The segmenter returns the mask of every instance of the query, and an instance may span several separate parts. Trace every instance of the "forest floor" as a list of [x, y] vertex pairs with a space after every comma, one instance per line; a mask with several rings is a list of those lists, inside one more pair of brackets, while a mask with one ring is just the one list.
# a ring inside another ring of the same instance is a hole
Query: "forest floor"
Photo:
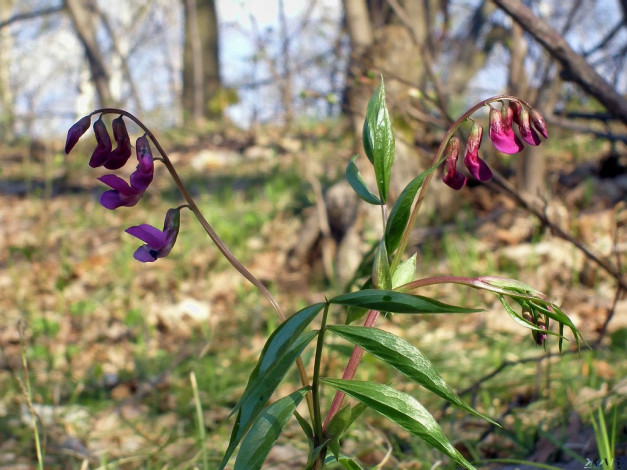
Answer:
[[[160, 227], [166, 210], [182, 202], [162, 167], [158, 169], [154, 184], [136, 208], [107, 211], [97, 203], [103, 187], [87, 164], [90, 144], [81, 143], [68, 158], [62, 154], [61, 142], [0, 148], [0, 469], [36, 469], [36, 434], [40, 440], [46, 469], [201, 468], [204, 456], [214, 469], [226, 447], [234, 419], [228, 418], [270, 332], [278, 325], [266, 300], [229, 267], [189, 213], [183, 212], [181, 234], [170, 256], [150, 265], [136, 262], [131, 255], [140, 243], [123, 229], [145, 222]], [[415, 233], [419, 275], [496, 275], [516, 278], [551, 296], [581, 330], [586, 343], [578, 353], [570, 336], [563, 355], [549, 356], [535, 345], [530, 333], [511, 319], [494, 296], [447, 286], [427, 289], [421, 294], [486, 311], [458, 318], [450, 315], [415, 318], [398, 314], [378, 325], [418, 345], [465, 400], [503, 425], [501, 430], [449, 408], [366, 356], [359, 377], [397, 385], [414, 394], [441, 422], [447, 435], [480, 468], [498, 468], [489, 459], [518, 459], [576, 469], [599, 456], [591, 422], [599, 407], [610, 422], [613, 408], [618, 410], [617, 455], [627, 454], [627, 298], [618, 296], [615, 280], [571, 243], [562, 239], [491, 184], [462, 189], [463, 204], [456, 218], [443, 221], [434, 216]], [[233, 252], [270, 288], [286, 311], [294, 311], [339, 292], [341, 287], [326, 280], [316, 253], [300, 269], [285, 269], [289, 250], [301, 232], [306, 211], [315, 206], [317, 195], [309, 182], [313, 173], [324, 189], [341, 175], [351, 153], [336, 148], [344, 142], [322, 125], [291, 139], [277, 136], [255, 141], [226, 132], [211, 140], [165, 137], [174, 161], [208, 219]], [[624, 280], [627, 267], [627, 207], [627, 172], [599, 176], [599, 163], [610, 151], [597, 141], [564, 137], [566, 144], [546, 150], [551, 194], [543, 209], [551, 221], [609, 263], [620, 264]], [[429, 469], [443, 457], [415, 437], [368, 412], [344, 441], [344, 452], [358, 456], [365, 468]], [[264, 469], [301, 469], [308, 448], [295, 423], [290, 423]], [[336, 342], [325, 357], [326, 374], [339, 376], [345, 363], [347, 344]], [[278, 392], [292, 392], [297, 379], [290, 374]], [[201, 403], [205, 443], [196, 421], [196, 403]], [[551, 340], [547, 349], [555, 354], [558, 341]], [[334, 321], [342, 322], [342, 311], [332, 312]]]

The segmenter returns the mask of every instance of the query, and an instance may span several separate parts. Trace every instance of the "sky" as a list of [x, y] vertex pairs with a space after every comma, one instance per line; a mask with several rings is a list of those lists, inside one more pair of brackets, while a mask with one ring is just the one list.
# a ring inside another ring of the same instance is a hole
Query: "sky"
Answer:
[[[11, 63], [11, 88], [15, 94], [22, 130], [31, 134], [40, 135], [59, 133], [79, 114], [94, 108], [83, 53], [66, 15], [58, 14], [38, 19], [14, 23], [10, 29], [13, 40]], [[173, 107], [173, 90], [180, 90], [180, 82], [182, 25], [180, 9], [171, 8], [172, 0], [152, 0], [149, 15], [134, 23], [122, 12], [134, 9], [150, 0], [98, 0], [119, 33], [118, 41], [132, 51], [129, 59], [131, 70], [141, 92], [144, 106], [157, 119], [166, 124], [176, 122], [180, 113]], [[259, 89], [239, 88], [249, 83], [268, 78], [270, 74], [263, 60], [254, 64], [252, 57], [257, 49], [256, 38], [260, 34], [267, 43], [271, 55], [278, 57], [277, 27], [279, 15], [279, 0], [217, 0], [220, 29], [222, 72], [224, 84], [238, 88], [240, 103], [228, 109], [228, 113], [234, 121], [244, 127], [249, 126], [253, 111], [262, 119], [269, 119], [279, 114], [277, 87], [269, 86]], [[332, 68], [322, 53], [337, 35], [342, 12], [340, 0], [316, 0], [313, 20], [302, 30], [300, 21], [311, 2], [303, 0], [283, 0], [288, 23], [288, 32], [292, 40], [291, 59], [302, 66], [296, 80], [294, 94], [298, 112], [318, 115], [325, 110], [319, 107], [306, 107], [298, 97], [299, 92], [307, 89], [330, 90], [341, 88], [343, 64], [334, 64], [341, 73], [334, 78], [339, 83], [330, 83], [330, 78], [319, 71]], [[596, 0], [591, 4], [600, 14], [580, 19], [569, 38], [576, 50], [583, 50], [593, 43], [621, 17], [616, 0]], [[502, 51], [490, 59], [489, 66], [473, 81], [477, 93], [498, 92], [504, 85], [507, 53]], [[57, 5], [60, 0], [24, 0], [15, 2], [16, 9], [31, 10]], [[474, 0], [458, 0], [450, 3], [463, 13]], [[537, 4], [543, 13], [551, 2], [541, 1]], [[102, 32], [102, 43], [106, 49], [111, 41]], [[319, 60], [309, 67], [305, 60], [315, 57]], [[627, 32], [623, 29], [620, 40], [625, 44]], [[118, 82], [124, 84], [124, 77], [118, 76]], [[589, 60], [598, 60], [603, 57], [593, 56]], [[122, 84], [122, 94], [129, 93]], [[110, 8], [113, 3], [118, 7], [115, 11]], [[625, 90], [626, 84], [621, 82], [621, 90]]]

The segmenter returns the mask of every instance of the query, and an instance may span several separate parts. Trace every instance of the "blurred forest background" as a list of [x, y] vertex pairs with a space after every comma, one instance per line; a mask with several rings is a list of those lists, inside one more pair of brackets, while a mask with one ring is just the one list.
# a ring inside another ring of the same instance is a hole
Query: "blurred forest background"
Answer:
[[[498, 155], [485, 140], [480, 153], [499, 174], [495, 181], [454, 191], [435, 181], [410, 249], [419, 256], [419, 275], [499, 275], [517, 278], [556, 298], [582, 331], [590, 347], [580, 355], [546, 356], [501, 310], [495, 299], [450, 288], [425, 292], [446, 301], [485, 306], [487, 311], [459, 322], [454, 318], [392, 319], [384, 326], [415, 341], [474, 406], [504, 423], [501, 431], [462, 416], [425, 397], [427, 408], [438, 410], [448, 436], [473, 460], [518, 457], [577, 469], [597, 452], [590, 423], [592, 410], [619, 410], [617, 453], [625, 454], [627, 315], [627, 208], [627, 0], [312, 0], [308, 1], [200, 0], [0, 0], [0, 468], [35, 468], [35, 434], [43, 440], [45, 468], [193, 468], [207, 451], [212, 462], [225, 450], [232, 421], [226, 420], [268, 335], [277, 325], [263, 299], [228, 267], [190, 217], [184, 216], [181, 234], [171, 256], [147, 267], [132, 260], [135, 243], [123, 234], [123, 228], [145, 222], [160, 227], [165, 211], [182, 201], [163, 169], [138, 207], [108, 212], [97, 203], [102, 188], [87, 163], [93, 139], [88, 133], [69, 157], [63, 154], [64, 133], [75, 120], [99, 107], [121, 107], [140, 117], [159, 138], [224, 241], [276, 295], [288, 312], [352, 284], [354, 273], [378, 232], [376, 221], [341, 179], [350, 156], [361, 151], [359, 136], [368, 99], [383, 76], [398, 143], [392, 196], [429, 164], [448, 126], [473, 103], [499, 93], [519, 96], [541, 112], [548, 124], [550, 139], [515, 156]], [[381, 468], [429, 468], [441, 457], [373, 415], [346, 443], [364, 464]], [[271, 456], [267, 468], [298, 468], [307, 449], [294, 426]], [[207, 440], [197, 431], [190, 372], [197, 376]], [[392, 383], [403, 379], [367, 360], [363, 377]], [[330, 375], [339, 375], [346, 360], [344, 344], [329, 352]]]

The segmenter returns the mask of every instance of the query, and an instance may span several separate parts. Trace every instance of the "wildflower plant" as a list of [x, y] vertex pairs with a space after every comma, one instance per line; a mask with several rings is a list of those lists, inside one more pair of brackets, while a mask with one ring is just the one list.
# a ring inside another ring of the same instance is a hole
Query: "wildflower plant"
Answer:
[[[445, 381], [421, 349], [402, 338], [375, 326], [379, 315], [391, 313], [411, 315], [452, 314], [464, 315], [481, 310], [447, 303], [418, 294], [424, 286], [438, 284], [456, 284], [493, 293], [503, 305], [505, 314], [530, 331], [534, 343], [545, 347], [549, 336], [556, 337], [561, 352], [565, 326], [572, 332], [577, 348], [582, 335], [559, 307], [538, 291], [516, 280], [487, 276], [474, 278], [445, 276], [416, 279], [416, 255], [406, 257], [406, 247], [431, 180], [442, 165], [442, 180], [455, 190], [462, 189], [468, 178], [456, 167], [461, 144], [459, 134], [470, 123], [463, 162], [472, 178], [485, 182], [492, 177], [492, 171], [478, 155], [484, 130], [471, 117], [482, 108], [489, 107], [489, 139], [498, 151], [510, 154], [520, 151], [524, 144], [539, 145], [541, 136], [548, 138], [546, 126], [540, 114], [519, 98], [502, 95], [483, 100], [469, 109], [451, 126], [436, 153], [431, 167], [411, 180], [388, 211], [388, 201], [391, 171], [394, 161], [394, 135], [385, 102], [383, 81], [369, 100], [362, 134], [364, 151], [376, 177], [376, 188], [368, 187], [358, 169], [355, 155], [348, 164], [345, 178], [366, 203], [380, 206], [384, 227], [383, 236], [377, 246], [370, 274], [362, 289], [322, 300], [287, 317], [266, 287], [239, 262], [218, 236], [198, 208], [157, 139], [139, 119], [124, 110], [109, 108], [96, 110], [73, 125], [68, 133], [65, 151], [69, 152], [90, 126], [92, 117], [98, 116], [93, 125], [96, 147], [89, 162], [92, 167], [121, 168], [129, 161], [132, 151], [124, 119], [132, 120], [145, 133], [136, 140], [137, 165], [128, 182], [112, 173], [98, 179], [111, 188], [102, 194], [99, 202], [108, 210], [135, 206], [152, 183], [155, 162], [165, 165], [186, 203], [167, 211], [162, 229], [143, 224], [127, 228], [126, 232], [144, 242], [133, 255], [140, 262], [153, 262], [168, 255], [174, 247], [179, 230], [182, 209], [189, 208], [224, 257], [268, 299], [281, 322], [267, 340], [243, 393], [231, 413], [234, 419], [231, 437], [219, 468], [224, 469], [239, 447], [233, 469], [260, 469], [290, 417], [295, 417], [310, 445], [307, 469], [321, 469], [334, 460], [349, 469], [361, 468], [356, 460], [342, 452], [340, 440], [366, 407], [374, 410], [443, 453], [463, 468], [474, 469], [473, 465], [452, 445], [433, 416], [416, 398], [387, 384], [353, 380], [365, 350], [412, 381], [469, 413], [497, 424], [462, 400]], [[336, 335], [352, 343], [354, 348], [341, 378], [323, 377], [323, 353], [328, 335]], [[293, 366], [298, 370], [301, 387], [284, 396], [274, 397], [278, 386]], [[299, 356], [308, 348], [314, 349], [312, 370], [307, 370]], [[112, 122], [114, 149], [102, 117], [106, 114], [119, 115]], [[322, 410], [322, 394], [336, 391], [330, 409]], [[342, 324], [330, 324], [330, 309], [345, 313]], [[297, 407], [305, 399], [309, 416], [299, 414]], [[346, 394], [356, 400], [357, 405], [343, 405]], [[160, 154], [153, 158], [150, 141]], [[353, 324], [365, 316], [363, 327]]]

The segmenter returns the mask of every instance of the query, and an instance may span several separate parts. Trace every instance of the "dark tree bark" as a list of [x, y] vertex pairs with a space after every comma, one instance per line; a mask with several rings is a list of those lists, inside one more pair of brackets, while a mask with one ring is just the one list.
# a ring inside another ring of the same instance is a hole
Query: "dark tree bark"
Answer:
[[185, 19], [185, 33], [183, 79], [183, 92], [182, 101], [185, 118], [191, 118], [198, 123], [206, 118], [219, 117], [221, 110], [211, 109], [209, 105], [211, 100], [221, 87], [220, 75], [218, 29], [217, 15], [214, 0], [183, 0]]
[[114, 104], [109, 84], [109, 75], [100, 50], [98, 44], [96, 33], [96, 24], [97, 14], [93, 4], [90, 0], [65, 0], [65, 4], [67, 8], [79, 40], [83, 46], [88, 62], [93, 83], [94, 83], [100, 104], [103, 107], [110, 106]]
[[588, 64], [584, 58], [575, 52], [571, 48], [563, 37], [518, 0], [494, 0], [494, 3], [506, 12], [542, 45], [552, 57], [560, 63], [563, 69], [562, 78], [577, 83], [584, 91], [597, 99], [613, 115], [627, 125], [627, 100], [623, 97]]

